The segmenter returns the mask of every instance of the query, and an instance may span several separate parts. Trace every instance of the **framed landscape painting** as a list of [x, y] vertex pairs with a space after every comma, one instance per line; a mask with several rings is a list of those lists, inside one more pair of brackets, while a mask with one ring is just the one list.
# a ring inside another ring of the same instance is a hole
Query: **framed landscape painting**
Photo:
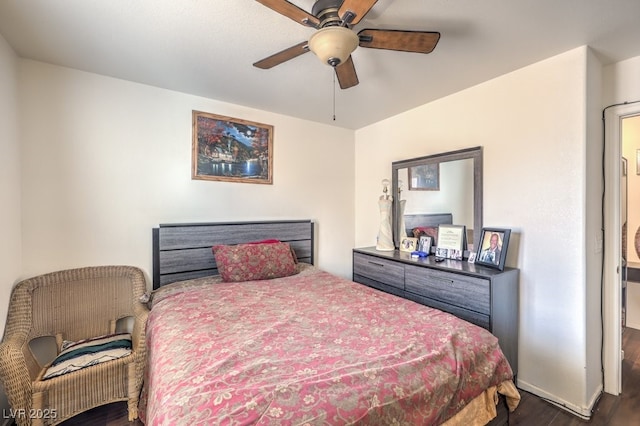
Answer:
[[273, 126], [265, 124], [197, 111], [192, 111], [192, 118], [193, 136], [192, 143], [192, 179], [233, 182], [264, 184], [272, 184], [273, 176]]

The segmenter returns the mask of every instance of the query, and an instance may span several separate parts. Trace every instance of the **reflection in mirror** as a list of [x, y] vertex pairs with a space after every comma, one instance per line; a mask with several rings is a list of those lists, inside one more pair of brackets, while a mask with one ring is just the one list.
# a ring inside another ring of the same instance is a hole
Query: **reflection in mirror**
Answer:
[[[419, 186], [424, 180], [415, 172], [411, 172], [413, 168], [398, 169], [398, 178], [404, 182], [408, 182], [408, 189], [402, 192], [402, 198], [406, 200], [405, 215], [428, 213], [451, 213], [455, 224], [464, 225], [469, 229], [474, 229], [473, 206], [473, 159], [465, 159], [439, 163], [439, 180], [443, 184], [436, 190], [425, 190], [423, 186]], [[413, 176], [409, 179], [409, 174]]]
[[[468, 149], [395, 162], [392, 165], [393, 191], [400, 196], [394, 198], [393, 220], [394, 238], [396, 248], [404, 235], [413, 236], [411, 232], [414, 227], [434, 227], [446, 223], [465, 226], [467, 230], [467, 240], [469, 245], [477, 246], [477, 240], [482, 228], [482, 147]], [[401, 213], [400, 203], [395, 200], [405, 200], [404, 217]], [[404, 221], [406, 229], [401, 225]]]

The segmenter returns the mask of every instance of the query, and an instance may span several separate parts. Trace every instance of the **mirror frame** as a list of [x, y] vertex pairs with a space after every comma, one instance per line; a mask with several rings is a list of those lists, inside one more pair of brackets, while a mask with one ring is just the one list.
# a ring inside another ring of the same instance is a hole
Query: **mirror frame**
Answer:
[[399, 224], [400, 204], [397, 196], [399, 187], [398, 180], [398, 170], [411, 167], [427, 164], [432, 164], [460, 160], [469, 159], [473, 159], [473, 171], [474, 181], [473, 185], [474, 199], [474, 210], [473, 214], [474, 222], [474, 230], [473, 237], [474, 251], [479, 245], [479, 240], [483, 224], [483, 148], [480, 146], [471, 148], [425, 156], [416, 158], [392, 162], [392, 190], [393, 198], [392, 217], [393, 235], [395, 247], [399, 248], [398, 228]]

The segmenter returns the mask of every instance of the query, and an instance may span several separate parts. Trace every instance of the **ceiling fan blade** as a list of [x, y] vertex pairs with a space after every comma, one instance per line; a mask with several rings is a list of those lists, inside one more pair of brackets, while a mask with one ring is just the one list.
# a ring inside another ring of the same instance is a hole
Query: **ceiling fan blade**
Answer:
[[319, 20], [314, 16], [295, 5], [285, 0], [255, 0], [267, 7], [301, 24], [316, 27], [319, 25]]
[[344, 63], [343, 63], [335, 67], [335, 72], [339, 82], [341, 89], [346, 89], [355, 86], [359, 84], [354, 64], [351, 55]]
[[253, 64], [256, 67], [263, 69], [268, 69], [294, 58], [303, 54], [309, 51], [307, 46], [309, 42], [305, 41], [289, 48], [283, 50], [277, 53], [265, 58]]
[[364, 29], [358, 33], [360, 40], [359, 46], [368, 48], [372, 48], [401, 51], [421, 53], [431, 53], [439, 41], [440, 36], [439, 32], [410, 31], [394, 30]]
[[375, 4], [378, 0], [344, 0], [338, 12], [338, 14], [342, 19], [345, 15], [345, 13], [350, 12], [355, 15], [348, 23], [351, 25], [356, 25], [369, 11]]

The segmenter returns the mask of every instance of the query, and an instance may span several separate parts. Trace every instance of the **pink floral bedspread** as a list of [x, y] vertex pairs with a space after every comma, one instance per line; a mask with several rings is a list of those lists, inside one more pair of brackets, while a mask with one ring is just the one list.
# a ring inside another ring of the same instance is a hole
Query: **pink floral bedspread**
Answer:
[[512, 378], [512, 371], [493, 334], [453, 316], [358, 284], [308, 266], [295, 276], [264, 281], [222, 283], [216, 278], [199, 279], [185, 284], [168, 286], [155, 296], [147, 327], [148, 364], [141, 406], [141, 416], [146, 425], [292, 425], [344, 424], [427, 425], [442, 423], [490, 386]]

